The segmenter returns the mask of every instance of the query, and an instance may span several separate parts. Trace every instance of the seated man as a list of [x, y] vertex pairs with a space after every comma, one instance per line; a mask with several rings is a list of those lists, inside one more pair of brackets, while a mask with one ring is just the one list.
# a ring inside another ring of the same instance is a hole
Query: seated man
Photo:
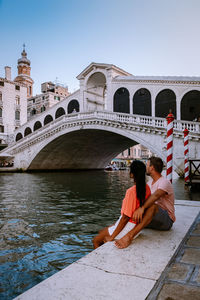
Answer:
[[174, 195], [172, 184], [164, 177], [161, 174], [163, 167], [163, 162], [160, 158], [156, 157], [152, 157], [148, 160], [146, 168], [147, 170], [147, 175], [151, 176], [153, 180], [149, 185], [151, 190], [151, 195], [145, 202], [142, 207], [140, 207], [135, 211], [133, 215], [133, 219], [137, 224], [133, 229], [128, 232], [125, 236], [115, 242], [115, 245], [119, 248], [125, 248], [129, 246], [131, 242], [138, 233], [144, 228], [150, 228], [160, 230], [169, 230], [172, 226], [175, 221]]

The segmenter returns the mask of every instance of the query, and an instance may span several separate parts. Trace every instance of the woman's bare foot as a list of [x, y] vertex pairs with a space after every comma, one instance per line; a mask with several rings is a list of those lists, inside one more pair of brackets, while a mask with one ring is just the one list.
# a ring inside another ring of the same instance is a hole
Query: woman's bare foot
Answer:
[[124, 236], [120, 239], [115, 241], [116, 248], [117, 247], [120, 249], [126, 248], [127, 247], [131, 244], [132, 240], [133, 239], [128, 236], [130, 235], [126, 235]]

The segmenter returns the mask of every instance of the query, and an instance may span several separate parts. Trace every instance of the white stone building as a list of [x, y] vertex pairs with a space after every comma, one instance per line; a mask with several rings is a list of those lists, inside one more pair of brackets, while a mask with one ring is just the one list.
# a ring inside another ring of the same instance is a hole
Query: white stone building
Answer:
[[151, 151], [142, 145], [140, 144], [138, 144], [134, 146], [127, 149], [118, 155], [117, 158], [127, 160], [139, 159], [143, 159], [145, 160], [152, 156], [154, 154]]
[[7, 66], [5, 68], [5, 78], [0, 78], [0, 144], [4, 144], [8, 143], [8, 135], [12, 134], [15, 129], [27, 122], [27, 86], [22, 83], [12, 81], [11, 76], [11, 68]]

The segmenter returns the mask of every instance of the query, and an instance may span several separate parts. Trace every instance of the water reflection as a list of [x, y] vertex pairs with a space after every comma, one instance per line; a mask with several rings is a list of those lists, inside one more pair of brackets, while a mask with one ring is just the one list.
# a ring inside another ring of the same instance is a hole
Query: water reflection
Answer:
[[[129, 177], [128, 172], [124, 171], [107, 173], [102, 171], [91, 171], [89, 172], [49, 173], [19, 174], [0, 174], [0, 261], [1, 265], [0, 270], [1, 274], [0, 291], [0, 299], [11, 299], [19, 294], [75, 261], [92, 250], [92, 238], [100, 228], [113, 223], [118, 217], [120, 213], [121, 202], [125, 193], [126, 189], [132, 185], [132, 181]], [[184, 182], [177, 179], [174, 183], [176, 199], [187, 199], [200, 200], [200, 194], [191, 194], [189, 190], [184, 190]]]

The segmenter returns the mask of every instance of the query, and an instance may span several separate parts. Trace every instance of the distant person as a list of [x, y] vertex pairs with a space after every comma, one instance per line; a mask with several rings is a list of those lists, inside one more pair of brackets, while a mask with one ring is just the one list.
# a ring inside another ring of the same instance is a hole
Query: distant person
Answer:
[[112, 241], [116, 238], [120, 238], [124, 236], [128, 232], [137, 225], [132, 218], [134, 213], [136, 209], [142, 206], [147, 198], [149, 197], [151, 193], [148, 184], [146, 184], [146, 168], [144, 163], [140, 161], [132, 161], [130, 168], [130, 176], [134, 181], [134, 185], [126, 191], [125, 197], [122, 202], [121, 215], [115, 224], [109, 227], [102, 229], [97, 236], [93, 240], [93, 245], [95, 250], [97, 248], [106, 242]]
[[133, 221], [138, 224], [133, 228], [123, 237], [115, 242], [115, 245], [119, 248], [125, 248], [130, 245], [135, 236], [144, 228], [148, 228], [160, 230], [170, 230], [175, 220], [174, 195], [173, 188], [171, 182], [161, 175], [163, 167], [163, 162], [161, 158], [155, 157], [151, 157], [147, 162], [147, 175], [151, 176], [153, 180], [150, 185], [151, 192], [151, 196], [134, 212], [132, 217]]

